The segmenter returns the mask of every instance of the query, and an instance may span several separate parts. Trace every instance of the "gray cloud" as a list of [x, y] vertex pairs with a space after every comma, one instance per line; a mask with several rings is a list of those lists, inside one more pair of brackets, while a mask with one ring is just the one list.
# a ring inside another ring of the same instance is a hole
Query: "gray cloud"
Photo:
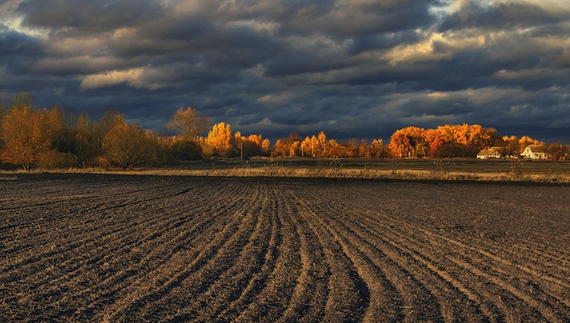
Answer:
[[441, 25], [440, 30], [454, 30], [466, 28], [483, 28], [492, 30], [503, 29], [511, 29], [530, 28], [540, 26], [547, 26], [570, 20], [570, 11], [566, 8], [555, 7], [555, 4], [547, 8], [531, 2], [513, 1], [496, 3], [490, 6], [486, 6], [480, 1], [469, 0], [463, 2], [460, 9], [445, 19]]
[[225, 121], [244, 134], [258, 132], [275, 139], [296, 131], [303, 136], [315, 134], [321, 130], [340, 141], [352, 138], [387, 138], [398, 128], [410, 125], [430, 127], [448, 123], [476, 123], [497, 128], [502, 134], [530, 135], [542, 140], [562, 139], [570, 143], [570, 103], [567, 94], [570, 69], [570, 5], [563, 2], [510, 0], [454, 2], [457, 7], [447, 7], [441, 0], [345, 0], [341, 1], [253, 0], [166, 0], [144, 1], [12, 0], [0, 5], [0, 99], [9, 100], [15, 93], [29, 91], [39, 105], [59, 104], [95, 112], [106, 106], [118, 107], [130, 119], [152, 129], [161, 129], [178, 107], [191, 106], [211, 116], [215, 122]]
[[24, 24], [35, 27], [42, 27], [56, 30], [72, 28], [79, 32], [100, 32], [111, 31], [117, 28], [124, 27], [137, 26], [153, 20], [160, 16], [163, 8], [153, 1], [125, 0], [118, 1], [108, 0], [85, 1], [79, 0], [43, 0], [41, 1], [28, 1], [22, 2], [18, 8], [17, 13], [25, 15]]

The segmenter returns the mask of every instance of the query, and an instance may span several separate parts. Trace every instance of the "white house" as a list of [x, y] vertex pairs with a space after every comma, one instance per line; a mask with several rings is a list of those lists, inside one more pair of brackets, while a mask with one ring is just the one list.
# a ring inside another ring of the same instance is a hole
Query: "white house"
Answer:
[[546, 159], [550, 158], [550, 154], [547, 151], [547, 147], [544, 145], [528, 145], [520, 155], [530, 159]]
[[497, 149], [494, 147], [491, 148], [482, 150], [477, 154], [477, 158], [480, 159], [499, 158], [501, 158], [501, 154], [499, 151], [499, 149]]

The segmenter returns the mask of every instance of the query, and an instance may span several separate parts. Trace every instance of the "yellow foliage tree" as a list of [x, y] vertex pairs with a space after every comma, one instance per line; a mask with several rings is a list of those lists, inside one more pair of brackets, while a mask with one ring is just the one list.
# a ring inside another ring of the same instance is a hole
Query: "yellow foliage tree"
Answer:
[[102, 146], [107, 159], [115, 165], [123, 168], [127, 168], [147, 164], [153, 162], [156, 158], [156, 141], [141, 127], [135, 124], [129, 124], [123, 123], [112, 128], [106, 135], [103, 140]]
[[200, 133], [205, 132], [208, 128], [210, 124], [210, 118], [204, 115], [200, 114], [194, 109], [188, 106], [186, 109], [181, 108], [174, 114], [169, 122], [168, 121], [167, 128], [175, 131], [179, 136], [186, 140], [195, 140]]
[[231, 126], [225, 122], [221, 122], [214, 125], [212, 129], [208, 134], [206, 141], [207, 144], [214, 149], [214, 154], [224, 157], [229, 157], [232, 152], [232, 141]]
[[416, 157], [425, 156], [427, 149], [425, 139], [425, 131], [423, 128], [413, 127], [413, 126], [397, 130], [391, 137], [389, 147], [393, 156], [398, 158], [407, 157]]
[[521, 154], [527, 146], [532, 145], [537, 145], [541, 144], [541, 142], [528, 136], [522, 136], [519, 141], [520, 149]]
[[25, 170], [29, 170], [31, 166], [39, 161], [43, 155], [50, 151], [54, 134], [53, 130], [55, 127], [50, 122], [50, 115], [46, 109], [42, 109], [36, 111], [29, 107], [21, 107], [23, 108], [14, 109], [2, 119], [2, 125], [3, 130], [2, 137], [4, 144], [0, 157], [3, 162], [21, 165]]
[[236, 149], [238, 150], [241, 158], [246, 158], [250, 156], [260, 156], [269, 154], [269, 144], [270, 144], [268, 139], [263, 139], [261, 134], [254, 134], [247, 136], [242, 136], [241, 132], [237, 131], [234, 136]]

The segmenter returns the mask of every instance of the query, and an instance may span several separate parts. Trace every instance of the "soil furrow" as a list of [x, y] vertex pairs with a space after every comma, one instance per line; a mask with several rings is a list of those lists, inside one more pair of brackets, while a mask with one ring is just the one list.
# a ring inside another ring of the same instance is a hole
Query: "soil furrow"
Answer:
[[[139, 279], [130, 286], [131, 291], [122, 299], [117, 302], [110, 308], [106, 309], [109, 319], [123, 321], [129, 319], [137, 320], [133, 316], [133, 311], [139, 311], [144, 309], [143, 305], [148, 302], [162, 298], [167, 292], [179, 286], [183, 280], [190, 276], [194, 272], [203, 266], [216, 255], [218, 249], [230, 239], [238, 231], [238, 227], [243, 218], [239, 217], [235, 217], [226, 224], [225, 228], [204, 245], [199, 244], [191, 247], [191, 249], [180, 251], [175, 256], [181, 260], [173, 259], [159, 266]], [[192, 259], [187, 265], [185, 259]]]
[[[285, 203], [286, 213], [290, 215], [290, 219], [296, 225], [297, 233], [300, 239], [301, 272], [290, 303], [288, 308], [278, 322], [319, 322], [323, 319], [328, 293], [328, 281], [330, 278], [330, 269], [324, 258], [322, 247], [317, 240], [313, 231], [308, 228], [305, 220], [299, 216], [300, 213], [293, 203]], [[289, 202], [293, 201], [297, 197], [290, 191], [281, 192]]]
[[[330, 268], [329, 289], [323, 321], [330, 322], [358, 322], [363, 320], [366, 313], [371, 318], [382, 317], [387, 321], [397, 320], [400, 316], [398, 309], [399, 299], [395, 293], [391, 293], [393, 287], [388, 285], [386, 280], [378, 279], [379, 273], [370, 272], [370, 268], [357, 267], [350, 254], [346, 250], [346, 245], [342, 244], [334, 234], [319, 221], [311, 218], [317, 215], [307, 212], [307, 224], [316, 234], [323, 249], [326, 261]], [[383, 310], [378, 308], [378, 303], [391, 304], [390, 308]], [[383, 316], [375, 316], [379, 312]], [[372, 298], [374, 301], [371, 305]]]
[[278, 247], [282, 241], [281, 230], [281, 225], [276, 213], [276, 205], [274, 197], [270, 194], [266, 201], [266, 209], [263, 214], [270, 220], [270, 236], [267, 248], [259, 267], [259, 272], [253, 274], [247, 285], [241, 289], [240, 295], [220, 313], [214, 321], [219, 322], [225, 322], [230, 321], [237, 317], [240, 313], [253, 303], [255, 295], [264, 289], [271, 274], [275, 269], [278, 253]]
[[[277, 247], [278, 253], [275, 266], [267, 279], [266, 283], [260, 291], [254, 296], [254, 300], [235, 318], [234, 322], [245, 322], [258, 321], [262, 318], [267, 321], [275, 322], [281, 317], [288, 306], [291, 300], [297, 280], [300, 274], [301, 268], [299, 252], [300, 244], [295, 225], [287, 219], [290, 215], [284, 213], [284, 203], [287, 203], [280, 194], [275, 197], [275, 214], [280, 224], [281, 232], [280, 243]], [[269, 186], [268, 191], [272, 192], [275, 190], [274, 186]]]
[[[240, 214], [239, 202], [234, 201], [234, 208], [229, 210], [224, 216], [227, 222], [224, 229], [212, 239], [205, 239], [206, 245], [202, 246], [202, 242], [199, 242], [189, 250], [184, 250], [175, 255], [181, 260], [173, 259], [169, 259], [169, 261], [152, 272], [148, 273], [141, 281], [137, 282], [136, 287], [132, 294], [134, 299], [125, 299], [125, 303], [119, 311], [112, 314], [110, 317], [132, 318], [134, 310], [139, 310], [140, 305], [150, 300], [156, 301], [162, 298], [169, 291], [178, 287], [186, 280], [203, 273], [200, 270], [210, 262], [210, 260], [215, 258], [220, 248], [227, 244], [232, 238], [241, 233], [240, 224], [252, 222], [253, 218], [249, 213], [244, 216], [233, 216]], [[194, 257], [188, 254], [194, 254]]]
[[0, 321], [13, 322], [117, 321], [190, 322], [498, 322], [570, 322], [570, 222], [567, 199], [570, 186], [558, 185], [504, 184], [323, 179], [239, 178], [36, 174], [18, 176], [17, 180], [0, 182]]
[[[507, 273], [499, 269], [506, 263], [502, 262], [498, 265], [490, 264], [484, 265], [488, 263], [487, 259], [478, 258], [476, 254], [471, 254], [467, 257], [470, 264], [471, 263], [476, 263], [478, 267], [482, 267], [485, 268], [485, 272], [495, 270], [494, 278], [494, 282], [503, 281], [498, 285], [514, 295], [512, 296], [520, 297], [532, 307], [538, 307], [541, 302], [536, 300], [539, 293], [542, 292], [535, 287], [534, 294], [535, 292], [534, 298], [516, 288], [509, 283], [506, 283], [506, 280], [510, 280], [512, 273], [512, 269]], [[430, 245], [440, 245], [439, 250], [446, 253], [460, 255], [480, 250], [470, 249], [466, 249], [462, 252], [452, 252], [453, 249], [440, 244], [436, 241], [431, 240]], [[564, 305], [556, 304], [561, 301], [560, 296], [552, 296], [543, 292], [543, 296], [547, 298], [552, 297], [548, 303], [557, 308], [563, 311], [566, 310]], [[403, 240], [411, 239], [409, 237], [417, 235], [419, 233], [425, 233], [425, 230], [421, 230], [420, 228], [415, 228], [411, 231], [404, 231], [400, 234]], [[458, 262], [454, 260], [454, 264], [447, 263], [440, 266], [450, 269], [456, 264], [464, 268], [465, 261]], [[545, 316], [551, 318], [557, 318], [553, 315], [553, 311], [546, 307], [540, 306], [545, 312]], [[422, 254], [426, 254], [418, 244], [417, 248]], [[451, 256], [446, 256], [446, 260], [455, 259]], [[473, 274], [477, 275], [481, 270], [476, 270]], [[470, 267], [465, 269], [473, 272], [472, 267]], [[490, 300], [492, 295], [487, 295]], [[416, 238], [416, 240], [422, 240], [422, 238]], [[531, 275], [526, 279], [532, 279]], [[500, 279], [501, 275], [505, 278]], [[561, 317], [565, 317], [563, 313]], [[423, 245], [427, 245], [425, 242]]]

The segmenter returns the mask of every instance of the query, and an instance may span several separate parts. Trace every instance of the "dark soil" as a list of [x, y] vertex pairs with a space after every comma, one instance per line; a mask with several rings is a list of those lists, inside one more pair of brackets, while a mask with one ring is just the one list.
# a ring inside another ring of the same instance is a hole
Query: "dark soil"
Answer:
[[454, 322], [570, 322], [570, 186], [521, 183], [422, 182], [320, 179], [218, 178], [66, 174], [21, 175], [0, 181], [0, 322]]

